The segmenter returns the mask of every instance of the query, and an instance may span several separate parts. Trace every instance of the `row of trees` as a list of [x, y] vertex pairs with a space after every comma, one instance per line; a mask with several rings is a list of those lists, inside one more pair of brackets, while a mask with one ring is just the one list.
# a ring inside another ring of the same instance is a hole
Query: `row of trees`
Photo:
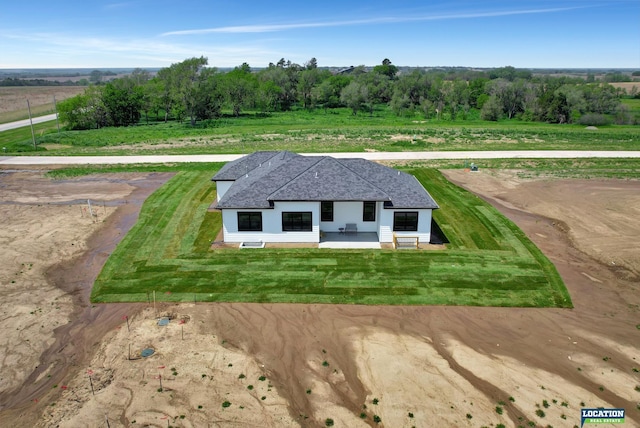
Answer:
[[162, 69], [154, 76], [144, 70], [137, 69], [131, 75], [97, 86], [92, 86], [83, 94], [60, 103], [59, 109], [61, 117], [72, 129], [86, 129], [107, 126], [125, 126], [139, 122], [143, 114], [148, 119], [150, 115], [181, 120], [188, 119], [193, 126], [198, 121], [220, 117], [225, 109], [238, 117], [245, 108], [265, 112], [286, 111], [298, 106], [306, 109], [348, 107], [355, 115], [361, 112], [373, 113], [375, 105], [387, 105], [398, 115], [421, 115], [426, 118], [458, 120], [467, 118], [471, 110], [479, 111], [482, 119], [493, 120], [518, 118], [555, 123], [569, 123], [584, 117], [616, 115], [622, 123], [633, 120], [620, 102], [621, 92], [606, 83], [590, 83], [581, 78], [533, 76], [530, 71], [504, 67], [485, 72], [468, 70], [436, 71], [414, 70], [403, 74], [387, 59], [369, 71], [363, 66], [350, 68], [338, 73], [318, 68], [315, 57], [302, 66], [283, 59], [255, 73], [246, 62], [226, 73], [209, 66], [206, 57], [188, 59]]

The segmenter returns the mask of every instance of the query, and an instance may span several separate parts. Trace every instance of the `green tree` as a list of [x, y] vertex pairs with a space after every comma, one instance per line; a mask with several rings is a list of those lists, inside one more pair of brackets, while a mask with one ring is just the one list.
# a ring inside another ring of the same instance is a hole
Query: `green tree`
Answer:
[[107, 114], [108, 126], [125, 126], [137, 123], [140, 118], [140, 111], [142, 107], [144, 94], [141, 87], [136, 85], [134, 81], [128, 78], [121, 78], [108, 83], [103, 87], [102, 94], [102, 100]]
[[353, 115], [357, 115], [357, 112], [363, 108], [369, 97], [368, 92], [366, 86], [356, 81], [353, 81], [342, 90], [340, 98], [343, 103], [352, 110]]
[[251, 72], [248, 64], [244, 63], [243, 65], [226, 74], [224, 80], [224, 89], [227, 101], [232, 108], [234, 116], [239, 116], [242, 108], [255, 101], [255, 95], [258, 83], [255, 77]]
[[311, 106], [312, 98], [312, 93], [313, 89], [318, 82], [319, 78], [319, 72], [317, 68], [310, 68], [300, 72], [298, 76], [298, 81], [297, 85], [298, 93], [301, 98], [304, 108], [308, 108]]
[[194, 57], [172, 65], [167, 70], [161, 74], [162, 70], [160, 70], [159, 75], [168, 84], [167, 88], [172, 99], [171, 107], [174, 113], [179, 117], [186, 114], [190, 119], [191, 126], [194, 126], [196, 122], [196, 115], [198, 99], [198, 90], [199, 76], [201, 71], [208, 63], [207, 58], [203, 57], [198, 58]]
[[215, 68], [204, 68], [198, 77], [197, 88], [195, 95], [194, 106], [194, 113], [197, 120], [201, 120], [212, 119], [220, 117], [225, 98], [224, 78]]
[[65, 123], [68, 128], [74, 130], [82, 130], [93, 129], [107, 126], [107, 117], [106, 110], [102, 101], [102, 92], [101, 88], [94, 86], [90, 86], [85, 92], [74, 97], [69, 98], [58, 103], [57, 108], [61, 122]]
[[379, 74], [387, 76], [391, 80], [395, 79], [398, 72], [398, 67], [392, 64], [389, 59], [385, 58], [382, 62], [382, 64], [378, 65], [373, 68], [373, 72]]
[[481, 119], [491, 121], [496, 121], [500, 119], [503, 113], [503, 109], [501, 103], [496, 95], [491, 95], [484, 103], [481, 112]]

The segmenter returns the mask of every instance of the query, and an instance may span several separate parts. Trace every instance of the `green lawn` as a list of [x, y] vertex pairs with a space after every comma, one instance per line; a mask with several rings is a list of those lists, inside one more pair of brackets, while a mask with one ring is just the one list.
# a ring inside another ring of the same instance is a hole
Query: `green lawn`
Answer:
[[91, 298], [93, 302], [146, 301], [154, 290], [159, 301], [211, 301], [433, 305], [521, 306], [526, 307], [572, 307], [570, 297], [555, 268], [515, 225], [482, 200], [445, 180], [437, 170], [419, 168], [412, 171], [442, 206], [434, 215], [451, 242], [445, 251], [291, 249], [240, 250], [236, 249], [209, 250], [209, 245], [221, 228], [221, 215], [206, 210], [215, 197], [215, 184], [209, 180], [215, 172], [213, 168], [209, 171], [187, 170], [179, 173], [146, 200], [137, 223], [113, 252], [95, 283]]

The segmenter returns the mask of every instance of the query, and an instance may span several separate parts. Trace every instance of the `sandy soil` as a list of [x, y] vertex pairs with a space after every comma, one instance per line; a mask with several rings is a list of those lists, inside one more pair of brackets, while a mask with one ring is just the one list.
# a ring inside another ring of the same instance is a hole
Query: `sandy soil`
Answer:
[[[639, 240], [640, 182], [618, 180], [522, 180], [513, 171], [468, 173], [450, 170], [446, 175], [492, 202], [526, 232], [556, 265], [571, 292], [574, 310], [458, 307], [376, 307], [335, 305], [225, 304], [88, 305], [90, 285], [109, 252], [134, 221], [142, 199], [167, 176], [150, 175], [99, 176], [53, 183], [36, 171], [0, 174], [0, 209], [5, 227], [0, 232], [2, 273], [0, 295], [3, 300], [0, 396], [0, 425], [49, 427], [114, 426], [324, 426], [328, 417], [338, 426], [526, 426], [532, 420], [537, 426], [572, 427], [579, 424], [580, 407], [614, 406], [627, 409], [627, 426], [639, 426], [640, 375], [640, 326], [640, 253]], [[98, 223], [80, 214], [87, 197], [97, 200]], [[158, 326], [157, 317], [165, 315], [172, 319], [167, 326]], [[156, 351], [150, 358], [139, 357], [145, 347]]]

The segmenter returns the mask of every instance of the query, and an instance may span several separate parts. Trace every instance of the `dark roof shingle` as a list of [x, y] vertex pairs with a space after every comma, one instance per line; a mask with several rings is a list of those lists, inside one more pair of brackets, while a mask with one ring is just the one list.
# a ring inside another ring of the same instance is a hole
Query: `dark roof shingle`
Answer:
[[293, 152], [257, 152], [227, 164], [211, 179], [215, 181], [235, 181], [218, 203], [217, 208], [254, 209], [271, 208], [274, 201], [383, 201], [393, 208], [411, 209], [438, 208], [437, 204], [419, 182], [412, 175], [363, 159], [337, 159], [326, 156], [302, 156]]

